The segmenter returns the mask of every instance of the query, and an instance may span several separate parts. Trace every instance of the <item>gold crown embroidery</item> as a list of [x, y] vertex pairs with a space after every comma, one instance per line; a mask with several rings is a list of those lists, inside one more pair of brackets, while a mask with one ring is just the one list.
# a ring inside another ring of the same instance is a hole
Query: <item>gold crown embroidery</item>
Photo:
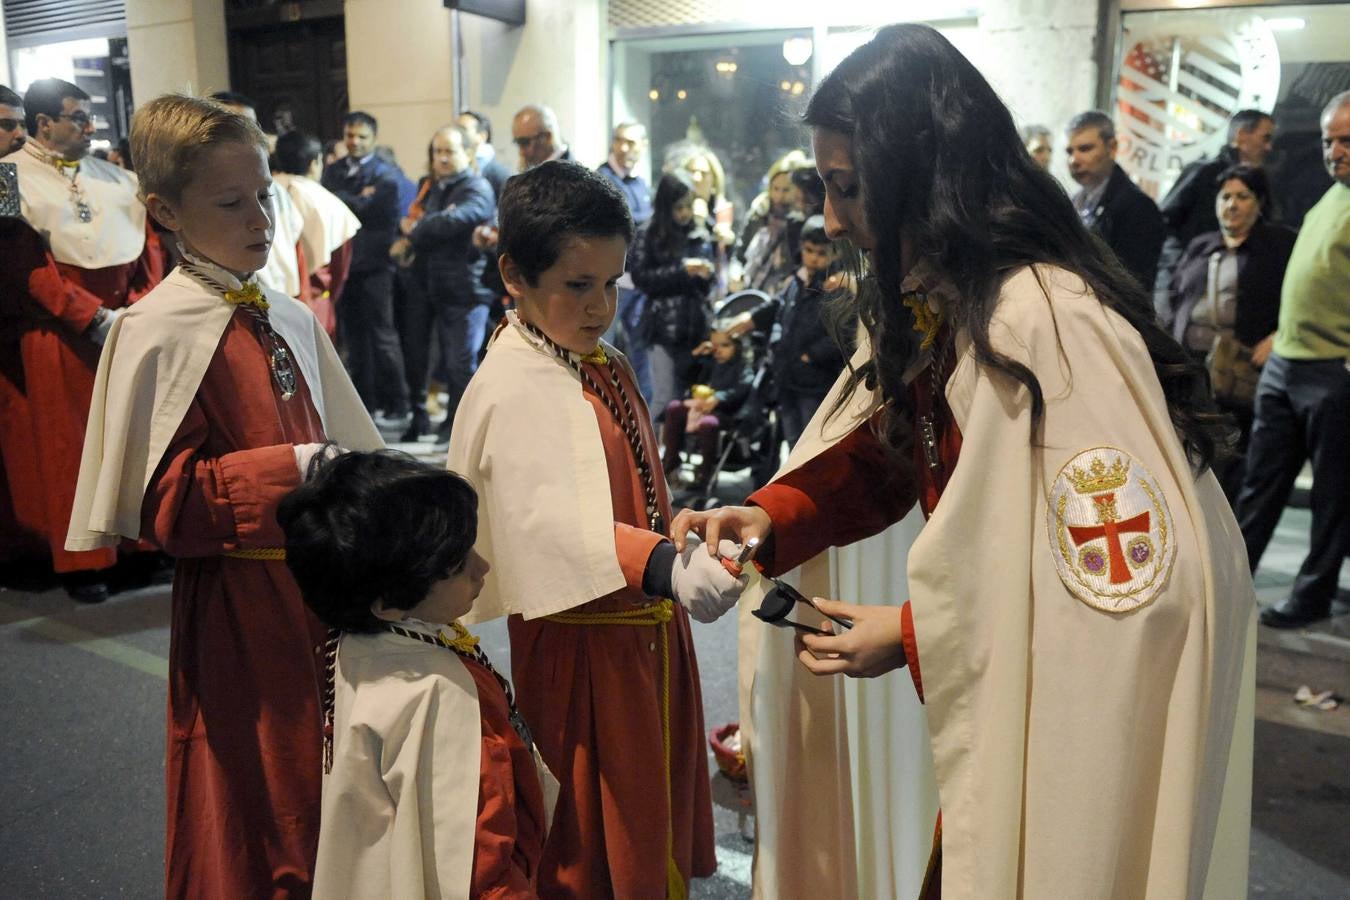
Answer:
[[1086, 472], [1079, 467], [1073, 467], [1066, 476], [1078, 494], [1092, 494], [1119, 489], [1127, 484], [1130, 464], [1118, 456], [1109, 468], [1101, 458], [1093, 459]]

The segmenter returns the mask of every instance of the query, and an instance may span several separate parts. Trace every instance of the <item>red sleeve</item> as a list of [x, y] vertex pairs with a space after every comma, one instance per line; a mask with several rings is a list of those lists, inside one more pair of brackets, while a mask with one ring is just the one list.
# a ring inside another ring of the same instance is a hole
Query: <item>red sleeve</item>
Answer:
[[863, 424], [838, 443], [750, 496], [746, 503], [759, 506], [768, 513], [773, 524], [772, 543], [757, 557], [768, 574], [775, 575], [790, 570], [832, 546], [844, 546], [878, 533], [904, 516], [912, 508], [917, 496], [911, 469], [883, 446], [874, 431], [874, 421]]
[[308, 306], [312, 306], [311, 299], [311, 291], [309, 267], [304, 251], [302, 241], [297, 241], [295, 247], [299, 280], [299, 291], [296, 299], [300, 300]]
[[638, 528], [624, 523], [615, 522], [615, 538], [620, 566], [625, 578], [627, 589], [632, 595], [632, 603], [644, 603], [647, 599], [643, 589], [643, 582], [647, 564], [652, 552], [665, 538], [649, 529]]
[[482, 744], [478, 814], [476, 821], [471, 897], [513, 900], [538, 897], [532, 881], [537, 872], [544, 834], [544, 812], [542, 792], [535, 773], [533, 757], [511, 727], [504, 695], [491, 675], [475, 663], [466, 661], [466, 666], [477, 684], [482, 722]]
[[[99, 297], [63, 276], [56, 261], [38, 234], [19, 219], [6, 221], [3, 233], [5, 256], [3, 281], [5, 289], [1, 292], [19, 301], [7, 314], [30, 318], [53, 318], [60, 322], [71, 334], [80, 335], [86, 330], [103, 304]], [[22, 302], [25, 295], [29, 303]]]
[[285, 539], [276, 519], [275, 510], [281, 498], [301, 482], [292, 445], [284, 444], [232, 452], [213, 458], [203, 458], [198, 452], [208, 433], [206, 419], [198, 403], [194, 400], [168, 449], [142, 503], [142, 535], [173, 557], [215, 556], [231, 550], [281, 547]]
[[907, 600], [901, 609], [902, 642], [906, 656], [906, 663], [914, 684], [919, 701], [924, 703], [924, 695], [916, 640], [914, 632], [911, 605]]

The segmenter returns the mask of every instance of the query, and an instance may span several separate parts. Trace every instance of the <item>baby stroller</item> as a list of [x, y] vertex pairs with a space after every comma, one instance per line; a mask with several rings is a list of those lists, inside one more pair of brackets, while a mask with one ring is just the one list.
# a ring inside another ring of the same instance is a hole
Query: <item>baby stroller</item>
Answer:
[[[681, 498], [686, 506], [700, 510], [713, 508], [721, 502], [716, 493], [719, 476], [724, 472], [749, 470], [751, 484], [748, 493], [766, 484], [779, 468], [782, 434], [775, 411], [768, 336], [751, 333], [742, 352], [749, 354], [754, 373], [748, 396], [720, 437], [718, 456], [705, 482], [697, 486], [697, 492]], [[752, 311], [773, 300], [767, 293], [756, 290], [743, 290], [730, 295], [714, 308], [713, 321], [724, 321]]]

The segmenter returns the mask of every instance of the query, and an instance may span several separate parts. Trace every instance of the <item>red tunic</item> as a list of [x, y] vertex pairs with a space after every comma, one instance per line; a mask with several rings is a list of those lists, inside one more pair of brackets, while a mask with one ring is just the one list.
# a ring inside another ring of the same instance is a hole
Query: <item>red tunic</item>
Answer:
[[[508, 621], [517, 700], [545, 760], [562, 785], [541, 865], [538, 891], [544, 897], [618, 898], [660, 898], [666, 896], [668, 822], [673, 821], [673, 857], [684, 880], [711, 875], [716, 867], [699, 676], [687, 614], [677, 603], [673, 620], [663, 626], [581, 625], [512, 616]], [[647, 559], [660, 537], [647, 529], [642, 483], [630, 445], [606, 405], [586, 387], [586, 395], [595, 410], [607, 459], [619, 558], [628, 588], [569, 611], [588, 614], [627, 610], [646, 600], [640, 586]], [[664, 628], [669, 642], [672, 816], [666, 800], [662, 716], [663, 672], [658, 628]], [[634, 405], [642, 430], [646, 456], [660, 472], [657, 445], [637, 390], [625, 370], [620, 381]], [[671, 515], [663, 477], [657, 476], [660, 507], [667, 524]], [[606, 369], [586, 364], [595, 381], [612, 393]]]
[[8, 518], [24, 532], [40, 536], [49, 547], [56, 573], [108, 568], [117, 560], [115, 548], [75, 552], [64, 550], [100, 349], [84, 334], [100, 306], [115, 310], [136, 301], [158, 283], [163, 273], [159, 241], [147, 227], [146, 244], [138, 260], [124, 265], [88, 270], [56, 262], [39, 235], [20, 220], [8, 220], [0, 231], [4, 262], [0, 276], [0, 351], [4, 356], [0, 374], [0, 451], [12, 505], [12, 515], [0, 514], [0, 520]]
[[166, 774], [167, 799], [166, 896], [196, 900], [309, 896], [316, 856], [322, 782], [321, 653], [326, 630], [307, 609], [284, 561], [227, 558], [225, 551], [282, 547], [283, 535], [274, 515], [278, 501], [301, 481], [291, 445], [325, 440], [307, 383], [297, 369], [297, 394], [289, 401], [281, 400], [248, 314], [239, 309], [228, 324], [194, 399], [157, 469], [142, 506], [142, 534], [178, 559], [172, 602]]
[[537, 897], [535, 884], [546, 827], [545, 806], [534, 759], [510, 723], [508, 705], [502, 687], [485, 667], [466, 657], [464, 665], [476, 683], [482, 727], [481, 775], [471, 891], [471, 897], [495, 900]]

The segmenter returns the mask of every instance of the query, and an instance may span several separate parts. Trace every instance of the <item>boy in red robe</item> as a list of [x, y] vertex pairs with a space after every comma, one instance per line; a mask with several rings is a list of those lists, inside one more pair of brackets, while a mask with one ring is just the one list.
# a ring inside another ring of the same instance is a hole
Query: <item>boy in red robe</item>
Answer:
[[448, 464], [475, 485], [481, 501], [477, 548], [495, 571], [470, 616], [477, 621], [509, 614], [514, 683], [543, 758], [562, 785], [541, 865], [538, 890], [546, 897], [684, 897], [689, 878], [711, 875], [715, 862], [700, 688], [688, 616], [711, 620], [734, 604], [742, 585], [704, 551], [677, 554], [668, 538], [669, 502], [650, 419], [625, 359], [600, 339], [612, 321], [632, 228], [627, 202], [607, 178], [567, 162], [547, 162], [510, 180], [500, 199], [500, 271], [517, 307], [500, 326], [456, 413]]
[[324, 898], [478, 897], [511, 900], [538, 897], [534, 884], [547, 822], [545, 782], [557, 785], [538, 763], [527, 727], [514, 706], [509, 687], [458, 619], [468, 612], [490, 568], [474, 550], [477, 497], [463, 478], [395, 452], [345, 454], [324, 465], [282, 502], [277, 515], [286, 534], [287, 562], [313, 612], [331, 628], [324, 699], [326, 721], [330, 727], [315, 893]]
[[183, 263], [114, 325], [100, 359], [67, 548], [81, 550], [115, 544], [121, 537], [144, 537], [178, 560], [172, 604], [166, 777], [168, 806], [165, 895], [172, 898], [308, 897], [312, 886], [321, 792], [321, 718], [318, 699], [325, 628], [305, 607], [285, 561], [275, 506], [298, 483], [310, 458], [328, 439], [358, 450], [376, 448], [381, 442], [325, 334], [306, 306], [258, 286], [254, 274], [266, 261], [272, 236], [271, 186], [265, 138], [255, 124], [213, 102], [167, 95], [142, 106], [133, 121], [132, 144], [148, 210], [179, 242]]

